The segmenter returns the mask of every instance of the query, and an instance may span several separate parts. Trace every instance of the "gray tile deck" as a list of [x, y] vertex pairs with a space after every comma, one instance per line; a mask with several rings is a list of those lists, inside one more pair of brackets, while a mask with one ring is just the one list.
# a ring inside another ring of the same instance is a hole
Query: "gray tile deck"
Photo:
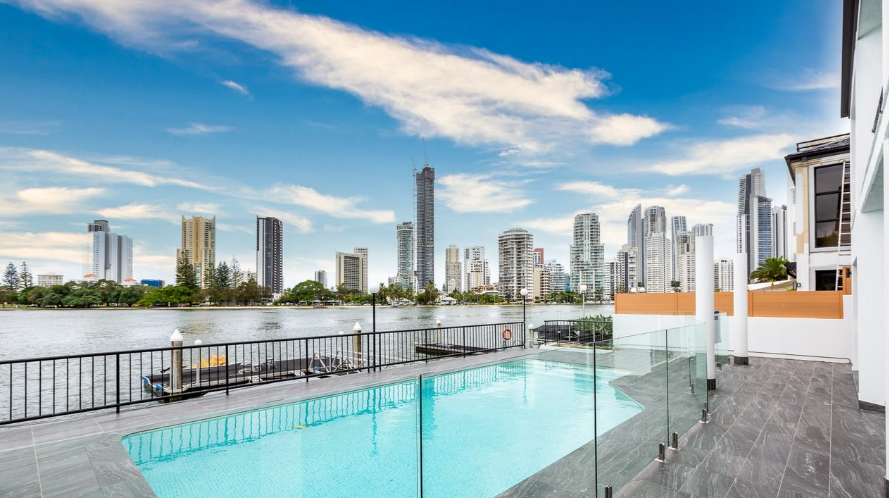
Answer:
[[[665, 463], [654, 461], [661, 436], [644, 417], [657, 417], [656, 410], [648, 410], [598, 440], [599, 485], [612, 484], [617, 489], [616, 496], [651, 497], [883, 497], [885, 458], [885, 414], [858, 410], [855, 382], [849, 365], [753, 357], [750, 366], [728, 366], [718, 375], [718, 388], [710, 397], [711, 418], [708, 424], [697, 423], [681, 437], [679, 450], [668, 449]], [[460, 369], [535, 352], [518, 350], [473, 357], [442, 360], [376, 372], [248, 388], [165, 405], [145, 405], [116, 414], [104, 412], [0, 428], [0, 496], [155, 496], [119, 441], [123, 434], [149, 429], [407, 379], [421, 374]], [[510, 490], [508, 496], [593, 496], [589, 444]], [[641, 402], [657, 405], [660, 389], [650, 379], [662, 374], [663, 362], [640, 358], [652, 362], [649, 376], [620, 378], [614, 383]]]

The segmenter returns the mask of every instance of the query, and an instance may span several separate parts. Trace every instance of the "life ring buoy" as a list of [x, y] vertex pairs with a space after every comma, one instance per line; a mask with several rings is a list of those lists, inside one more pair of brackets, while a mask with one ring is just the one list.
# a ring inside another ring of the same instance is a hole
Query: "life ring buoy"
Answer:
[[502, 331], [501, 335], [504, 341], [508, 341], [512, 338], [513, 334], [509, 328], [507, 328]]

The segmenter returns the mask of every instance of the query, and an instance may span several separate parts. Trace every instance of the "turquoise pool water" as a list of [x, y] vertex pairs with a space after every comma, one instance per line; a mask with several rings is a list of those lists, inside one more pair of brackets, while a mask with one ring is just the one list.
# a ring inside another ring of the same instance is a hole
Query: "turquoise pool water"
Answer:
[[[159, 497], [282, 496], [329, 497], [406, 497], [418, 495], [419, 455], [422, 446], [423, 497], [489, 497], [500, 493], [593, 439], [593, 368], [586, 366], [561, 362], [526, 359], [424, 378], [419, 402], [417, 381], [400, 383], [130, 435], [121, 441]], [[608, 383], [622, 372], [599, 368], [597, 386], [599, 435], [641, 411], [643, 407]]]

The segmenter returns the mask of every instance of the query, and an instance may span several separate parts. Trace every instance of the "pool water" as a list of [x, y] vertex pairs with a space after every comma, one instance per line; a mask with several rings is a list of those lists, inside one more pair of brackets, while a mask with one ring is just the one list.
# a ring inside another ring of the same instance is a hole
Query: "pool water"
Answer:
[[[419, 381], [399, 383], [129, 435], [122, 442], [158, 497], [283, 496], [330, 497], [417, 497], [421, 473], [423, 497], [490, 497], [502, 492], [593, 439], [593, 370], [591, 366], [533, 359], [526, 359], [422, 378], [422, 400], [417, 397]], [[598, 435], [606, 432], [644, 409], [608, 382], [623, 375], [619, 370], [597, 369]]]

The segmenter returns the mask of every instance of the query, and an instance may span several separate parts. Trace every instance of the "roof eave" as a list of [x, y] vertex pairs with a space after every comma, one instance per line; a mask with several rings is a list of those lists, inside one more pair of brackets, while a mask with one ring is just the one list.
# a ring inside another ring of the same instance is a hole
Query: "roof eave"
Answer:
[[854, 56], [857, 28], [857, 21], [859, 5], [859, 0], [843, 0], [843, 7], [842, 59], [841, 76], [841, 117], [846, 118], [850, 116], [851, 99]]

